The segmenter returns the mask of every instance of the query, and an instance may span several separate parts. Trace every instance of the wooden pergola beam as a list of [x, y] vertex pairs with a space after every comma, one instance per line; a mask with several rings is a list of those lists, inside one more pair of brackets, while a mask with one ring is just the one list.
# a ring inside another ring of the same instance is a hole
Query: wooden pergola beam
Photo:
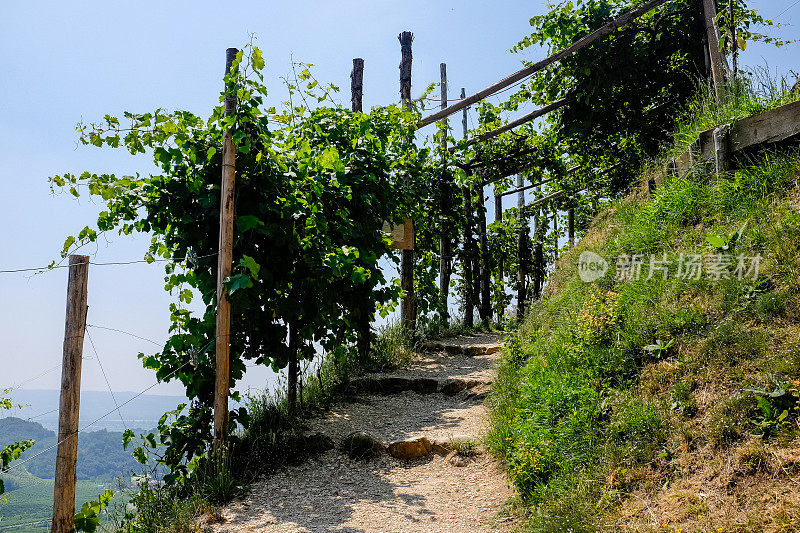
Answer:
[[670, 0], [651, 0], [627, 12], [613, 20], [591, 33], [583, 37], [568, 47], [555, 53], [548, 57], [532, 64], [510, 75], [496, 83], [482, 90], [422, 119], [417, 125], [417, 129], [421, 128], [440, 120], [492, 95], [568, 56], [604, 37], [646, 13], [664, 4]]
[[572, 100], [569, 98], [563, 98], [547, 105], [506, 124], [503, 126], [474, 137], [468, 140], [465, 145], [459, 146], [452, 146], [447, 150], [452, 153], [459, 149], [468, 147], [482, 141], [488, 140], [538, 118], [553, 111], [563, 107]]

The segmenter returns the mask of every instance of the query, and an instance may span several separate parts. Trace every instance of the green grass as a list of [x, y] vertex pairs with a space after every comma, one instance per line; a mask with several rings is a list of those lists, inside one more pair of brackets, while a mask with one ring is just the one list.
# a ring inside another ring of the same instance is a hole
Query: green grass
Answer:
[[[739, 169], [721, 177], [700, 166], [682, 178], [668, 177], [647, 202], [632, 197], [614, 202], [597, 220], [590, 239], [572, 249], [550, 281], [556, 289], [544, 300], [533, 303], [516, 336], [507, 341], [490, 401], [493, 425], [489, 438], [490, 449], [504, 459], [520, 497], [530, 531], [594, 531], [633, 489], [644, 486], [657, 490], [671, 479], [675, 443], [698, 410], [693, 391], [698, 381], [721, 390], [742, 390], [777, 376], [785, 382], [800, 375], [798, 342], [785, 339], [781, 329], [799, 321], [800, 215], [787, 196], [800, 176], [799, 153], [764, 153], [739, 162]], [[761, 270], [756, 280], [677, 279], [674, 264], [669, 279], [646, 279], [650, 254], [715, 253], [706, 236], [734, 234], [747, 223], [733, 254], [762, 255]], [[798, 412], [789, 410], [789, 418], [778, 423], [775, 409], [757, 410], [755, 394], [742, 392], [715, 407], [704, 430], [690, 438], [716, 446], [728, 446], [772, 423], [772, 434], [789, 431], [783, 441], [795, 438]], [[747, 92], [737, 105], [715, 110], [704, 94], [694, 108], [694, 119], [678, 131], [676, 146], [718, 122], [782, 103], [789, 97], [759, 100]], [[612, 274], [594, 283], [584, 283], [577, 277], [577, 258], [584, 249], [599, 253], [610, 262]], [[645, 277], [621, 282], [613, 278], [615, 257], [643, 253]], [[664, 352], [644, 350], [644, 346], [675, 339], [675, 344]]]

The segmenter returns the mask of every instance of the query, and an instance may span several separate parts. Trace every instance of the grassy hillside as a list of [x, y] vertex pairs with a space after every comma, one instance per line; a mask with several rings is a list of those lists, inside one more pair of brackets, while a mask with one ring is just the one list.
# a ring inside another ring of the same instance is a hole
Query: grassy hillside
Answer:
[[[517, 335], [507, 344], [491, 403], [494, 422], [489, 444], [506, 460], [531, 531], [727, 531], [800, 531], [800, 392], [800, 153], [784, 150], [757, 154], [738, 161], [738, 170], [719, 176], [701, 165], [682, 178], [664, 175], [664, 159], [642, 174], [641, 184], [653, 177], [659, 185], [652, 197], [640, 191], [612, 204], [595, 219], [585, 238], [559, 261], [544, 300], [534, 303]], [[797, 98], [786, 93], [762, 95], [744, 89], [739, 98], [719, 107], [707, 98], [693, 105], [670, 153], [679, 153], [699, 130]], [[580, 280], [578, 265], [582, 252], [594, 252], [608, 261], [606, 276], [589, 283]]]

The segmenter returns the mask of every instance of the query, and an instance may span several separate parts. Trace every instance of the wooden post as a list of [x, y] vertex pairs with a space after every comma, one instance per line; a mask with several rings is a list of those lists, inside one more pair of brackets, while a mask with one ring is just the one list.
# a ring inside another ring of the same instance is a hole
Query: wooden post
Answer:
[[[463, 248], [463, 267], [462, 278], [464, 289], [464, 312], [465, 310], [464, 322], [467, 327], [472, 327], [474, 323], [473, 274], [473, 265], [471, 255], [472, 225], [471, 215], [472, 211], [471, 202], [471, 193], [469, 188], [465, 184], [462, 188], [463, 205], [465, 221], [465, 226]], [[467, 108], [465, 107], [462, 113], [462, 122], [463, 138], [466, 139], [468, 134], [468, 123]], [[461, 98], [465, 98], [465, 88], [461, 88]]]
[[569, 245], [570, 249], [574, 247], [575, 243], [575, 225], [574, 227], [575, 219], [575, 212], [574, 207], [570, 207], [568, 214], [568, 231]]
[[[401, 288], [405, 293], [401, 305], [401, 318], [403, 326], [412, 332], [416, 329], [416, 299], [414, 285], [414, 249], [402, 249], [401, 254]], [[412, 107], [411, 99], [412, 51], [413, 33], [405, 31], [398, 36], [401, 46], [400, 81], [400, 93], [403, 104], [410, 108]]]
[[553, 226], [554, 246], [555, 244], [554, 253], [554, 262], [558, 260], [558, 250], [559, 252], [558, 245], [559, 241], [558, 228], [558, 208], [554, 206], [553, 219]]
[[736, 31], [736, 26], [734, 6], [733, 0], [728, 0], [729, 21], [732, 55], [732, 76], [734, 81], [736, 80], [738, 68], [738, 45]]
[[[502, 297], [505, 297], [504, 280], [504, 266], [503, 255], [501, 254], [498, 258], [496, 268], [496, 281], [497, 289], [501, 297], [499, 299], [497, 308], [498, 322], [502, 322], [504, 315], [504, 306]], [[497, 186], [495, 186], [494, 207], [495, 222], [502, 222], [502, 197], [497, 190]]]
[[488, 250], [486, 206], [483, 187], [481, 186], [478, 221], [478, 225], [480, 248], [480, 291], [481, 295], [479, 313], [483, 322], [488, 323], [492, 316], [491, 305], [490, 282], [490, 262]]
[[[443, 157], [443, 166], [439, 186], [439, 193], [441, 198], [440, 241], [440, 267], [439, 286], [442, 310], [441, 320], [446, 324], [449, 320], [448, 300], [449, 296], [449, 288], [452, 270], [452, 249], [449, 224], [450, 206], [450, 189], [447, 173], [447, 143], [445, 130], [445, 137], [442, 141]], [[446, 108], [448, 99], [446, 65], [445, 63], [440, 63], [440, 83], [441, 109]], [[446, 118], [442, 121], [446, 127], [448, 122]]]
[[534, 237], [535, 241], [534, 248], [534, 280], [533, 297], [537, 299], [541, 297], [544, 279], [545, 261], [543, 248], [544, 244], [544, 240], [547, 230], [547, 223], [544, 209], [537, 208], [536, 217], [536, 225], [534, 231]]
[[75, 529], [74, 517], [75, 513], [76, 474], [79, 421], [82, 354], [88, 307], [87, 300], [88, 284], [89, 256], [79, 255], [69, 255], [69, 267], [61, 387], [60, 395], [58, 443], [55, 469], [53, 515], [50, 533], [72, 533]]
[[[362, 361], [365, 361], [369, 356], [372, 335], [371, 328], [371, 322], [375, 313], [374, 302], [370, 296], [370, 289], [365, 286], [361, 291], [360, 304], [362, 308], [356, 311], [357, 337], [357, 352]], [[352, 111], [357, 112], [363, 112], [363, 78], [364, 60], [361, 58], [354, 58], [351, 76], [351, 101]], [[322, 387], [321, 380], [319, 385]]]
[[[521, 323], [525, 314], [525, 305], [527, 297], [526, 285], [527, 277], [527, 263], [526, 259], [527, 251], [527, 245], [528, 219], [524, 216], [525, 198], [525, 193], [522, 189], [518, 194], [517, 202], [519, 222], [520, 226], [519, 230], [517, 251], [518, 257], [518, 282], [517, 305], [517, 321]], [[523, 186], [523, 178], [522, 174], [517, 174], [517, 188], [521, 189]]]
[[462, 278], [464, 289], [464, 309], [465, 313], [464, 318], [465, 326], [470, 327], [474, 326], [474, 294], [473, 285], [475, 274], [473, 267], [472, 248], [472, 218], [471, 189], [466, 185], [462, 186], [463, 207], [465, 220], [465, 224], [463, 240], [463, 269]]
[[353, 66], [351, 74], [351, 100], [352, 110], [358, 112], [363, 112], [363, 105], [362, 101], [363, 97], [363, 78], [364, 60], [361, 58], [353, 58]]
[[[230, 376], [230, 363], [229, 358], [230, 340], [231, 311], [223, 281], [231, 275], [233, 246], [234, 202], [235, 176], [235, 160], [236, 154], [232, 139], [234, 133], [230, 130], [225, 133], [223, 142], [219, 242], [217, 276], [217, 295], [216, 336], [215, 340], [216, 368], [214, 411], [214, 443], [216, 447], [226, 442], [227, 434], [229, 382]], [[235, 113], [237, 104], [235, 90], [232, 83], [226, 84], [225, 105], [225, 117]], [[232, 65], [238, 53], [237, 48], [227, 48], [226, 53], [226, 75], [231, 72]]]
[[704, 21], [706, 29], [709, 56], [711, 65], [712, 77], [715, 88], [715, 92], [718, 99], [722, 99], [724, 90], [725, 77], [724, 75], [725, 69], [724, 65], [725, 61], [719, 48], [719, 38], [715, 21], [716, 17], [716, 13], [715, 0], [703, 0], [704, 16]]
[[291, 323], [288, 325], [289, 331], [289, 358], [287, 372], [287, 399], [288, 413], [290, 417], [296, 416], [297, 396], [298, 374], [298, 366], [297, 325]]

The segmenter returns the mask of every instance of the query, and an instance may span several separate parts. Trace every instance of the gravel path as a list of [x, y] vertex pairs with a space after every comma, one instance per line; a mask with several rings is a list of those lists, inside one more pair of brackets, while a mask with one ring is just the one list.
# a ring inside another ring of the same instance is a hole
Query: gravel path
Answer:
[[[484, 453], [472, 458], [465, 466], [454, 466], [443, 456], [434, 454], [419, 460], [399, 460], [386, 455], [366, 461], [353, 461], [337, 450], [331, 450], [299, 465], [287, 467], [255, 484], [246, 500], [231, 504], [222, 514], [224, 521], [211, 527], [217, 532], [344, 532], [348, 533], [387, 532], [484, 532], [509, 530], [509, 524], [497, 513], [512, 494], [505, 475], [494, 460]], [[488, 429], [488, 414], [484, 405], [465, 392], [450, 396], [440, 393], [423, 394], [405, 391], [397, 394], [360, 396], [357, 402], [339, 404], [322, 418], [310, 421], [310, 433], [323, 432], [338, 442], [352, 431], [364, 431], [386, 442], [420, 436], [433, 440], [468, 439], [480, 441]], [[399, 377], [465, 378], [491, 381], [495, 354], [471, 357], [442, 354], [426, 355], [411, 369], [393, 374]]]

